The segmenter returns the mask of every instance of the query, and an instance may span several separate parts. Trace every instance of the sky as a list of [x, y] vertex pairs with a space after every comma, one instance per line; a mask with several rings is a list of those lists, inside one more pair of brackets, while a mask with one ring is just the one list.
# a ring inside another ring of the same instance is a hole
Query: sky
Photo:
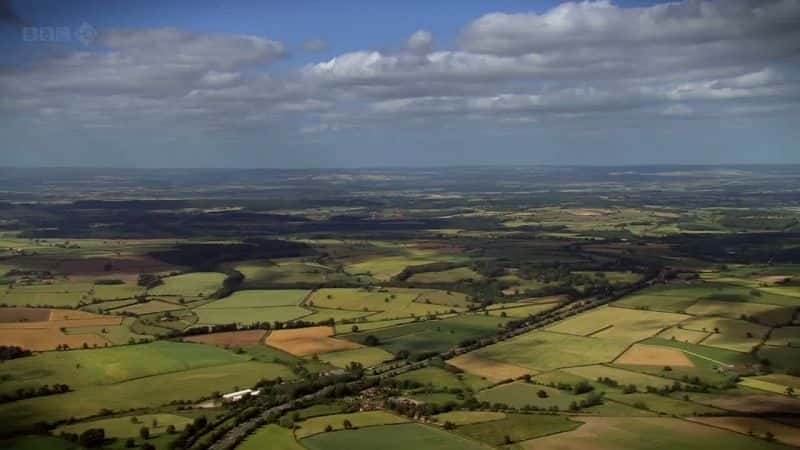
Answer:
[[195, 167], [245, 168], [569, 164], [586, 165], [800, 163], [800, 0], [582, 1], [578, 2], [438, 0], [242, 1], [0, 0], [0, 166]]

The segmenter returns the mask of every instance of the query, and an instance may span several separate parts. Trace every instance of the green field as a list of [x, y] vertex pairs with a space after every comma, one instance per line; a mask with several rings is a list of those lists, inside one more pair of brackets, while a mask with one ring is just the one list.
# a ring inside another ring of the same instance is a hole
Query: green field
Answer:
[[591, 336], [606, 340], [620, 341], [630, 343], [655, 335], [662, 330], [678, 323], [688, 318], [686, 315], [662, 312], [627, 309], [629, 308], [600, 307], [567, 319], [547, 328], [548, 331], [562, 333], [572, 334], [580, 336]]
[[401, 374], [395, 377], [397, 380], [409, 380], [417, 382], [423, 385], [431, 385], [438, 389], [451, 389], [472, 390], [476, 391], [489, 386], [491, 382], [471, 374], [463, 373], [455, 373], [441, 368], [429, 366]]
[[563, 367], [594, 364], [611, 361], [624, 351], [628, 344], [624, 342], [541, 331], [534, 331], [519, 336], [509, 340], [480, 349], [474, 352], [479, 356], [540, 371], [554, 370]]
[[679, 416], [691, 416], [713, 414], [721, 414], [725, 412], [719, 409], [697, 403], [681, 400], [666, 396], [644, 393], [638, 393], [624, 394], [612, 392], [606, 394], [606, 398], [629, 406], [640, 407], [644, 406], [644, 409], [658, 413]]
[[745, 435], [717, 429], [673, 418], [649, 417], [582, 417], [575, 420], [586, 423], [573, 431], [523, 442], [510, 448], [517, 450], [546, 450], [584, 448], [587, 442], [592, 442], [592, 447], [600, 449], [620, 449], [641, 450], [664, 449], [707, 450], [750, 450], [754, 449], [771, 450], [788, 449], [785, 446]]
[[174, 311], [184, 309], [184, 307], [177, 304], [156, 300], [140, 303], [136, 303], [131, 305], [116, 309], [115, 313], [120, 312], [129, 313], [137, 315], [143, 315], [163, 312], [168, 311]]
[[381, 347], [393, 353], [405, 350], [414, 355], [426, 352], [443, 352], [467, 339], [475, 339], [497, 333], [499, 329], [498, 325], [503, 324], [506, 320], [501, 318], [478, 315], [467, 315], [446, 319], [421, 321], [399, 326], [341, 336], [359, 343], [369, 334], [378, 338]]
[[38, 387], [44, 384], [64, 383], [73, 387], [100, 384], [110, 384], [167, 373], [211, 366], [227, 365], [246, 361], [247, 357], [213, 346], [165, 341], [159, 341], [153, 343], [138, 345], [129, 345], [100, 349], [42, 353], [33, 357], [17, 359], [0, 364], [0, 377], [5, 380], [0, 386], [3, 392], [11, 392], [22, 387]]
[[[436, 304], [429, 298], [429, 302], [425, 302], [428, 291], [421, 289], [403, 289], [399, 288], [383, 289], [372, 289], [334, 288], [315, 291], [309, 299], [307, 305], [323, 308], [355, 311], [374, 312], [378, 314], [370, 315], [369, 320], [374, 321], [416, 316], [421, 317], [431, 314], [442, 314], [447, 313], [454, 309], [461, 310], [458, 306]], [[453, 294], [454, 298], [464, 298], [463, 294]], [[436, 295], [433, 299], [440, 298]]]
[[426, 272], [416, 273], [407, 279], [406, 281], [410, 283], [418, 283], [422, 284], [431, 283], [455, 283], [467, 280], [477, 281], [485, 279], [482, 275], [467, 267], [460, 267], [456, 268], [437, 272]]
[[404, 424], [368, 427], [361, 429], [319, 434], [302, 440], [302, 444], [310, 450], [374, 450], [378, 445], [381, 450], [406, 450], [410, 449], [443, 450], [487, 450], [487, 447], [476, 442], [432, 427], [414, 423], [412, 424]]
[[[93, 428], [101, 428], [105, 430], [106, 436], [122, 438], [133, 437], [138, 437], [141, 426], [146, 426], [149, 428], [151, 435], [159, 435], [165, 433], [170, 425], [174, 426], [177, 432], [182, 431], [192, 420], [186, 417], [173, 414], [143, 414], [137, 416], [127, 416], [96, 420], [69, 425], [62, 426], [55, 430], [55, 433], [65, 432], [79, 434], [88, 429]], [[132, 417], [136, 417], [136, 422], [132, 421]]]
[[769, 332], [769, 327], [741, 320], [713, 317], [706, 318], [694, 319], [681, 324], [684, 328], [697, 331], [706, 332], [711, 332], [712, 334], [702, 341], [702, 345], [712, 346], [742, 352], [749, 352], [754, 347], [762, 342]]
[[[476, 394], [476, 398], [481, 401], [485, 401], [492, 404], [499, 403], [507, 405], [514, 408], [522, 408], [529, 405], [542, 409], [543, 408], [557, 407], [562, 410], [567, 410], [571, 402], [576, 401], [578, 402], [586, 396], [576, 396], [566, 391], [561, 391], [555, 388], [517, 381], [519, 382], [508, 383], [481, 391]], [[548, 396], [542, 399], [537, 395], [540, 391], [544, 391]]]
[[760, 358], [765, 358], [769, 360], [773, 369], [784, 370], [790, 370], [795, 371], [800, 370], [800, 348], [796, 347], [782, 347], [762, 346], [758, 351], [757, 356]]
[[504, 419], [494, 421], [461, 426], [456, 429], [458, 433], [486, 443], [492, 446], [497, 446], [508, 444], [508, 439], [512, 442], [518, 442], [542, 436], [569, 431], [577, 428], [580, 424], [562, 416], [536, 415], [510, 414]]
[[754, 318], [760, 322], [768, 325], [782, 325], [791, 323], [794, 316], [795, 308], [778, 306], [758, 303], [751, 303], [735, 301], [702, 299], [690, 307], [686, 309], [687, 314], [699, 316], [722, 316], [737, 319], [743, 315], [749, 316]]
[[296, 306], [276, 306], [274, 307], [252, 308], [211, 308], [201, 307], [193, 310], [198, 317], [198, 324], [227, 324], [231, 323], [250, 324], [257, 322], [267, 322], [272, 323], [276, 321], [286, 322], [303, 318], [312, 314], [309, 310]]
[[206, 297], [220, 289], [224, 280], [227, 276], [223, 273], [211, 272], [195, 272], [163, 278], [163, 283], [148, 291], [150, 295], [162, 296], [195, 297]]
[[[361, 322], [354, 324], [339, 324], [335, 325], [336, 334], [343, 334], [352, 333], [355, 324], [360, 332], [373, 330], [405, 324], [416, 321], [414, 318], [404, 318], [400, 319], [370, 322]], [[336, 310], [324, 310], [327, 312], [336, 312]]]
[[80, 418], [97, 414], [102, 408], [120, 411], [135, 408], [156, 407], [175, 400], [194, 400], [209, 396], [215, 391], [223, 393], [252, 386], [263, 378], [272, 379], [279, 377], [290, 379], [296, 377], [289, 368], [281, 364], [250, 362], [236, 363], [181, 371], [145, 377], [108, 385], [85, 386], [69, 393], [28, 399], [10, 403], [0, 404], [0, 417], [4, 417], [7, 429], [13, 429], [41, 421], [63, 420], [71, 417]]
[[259, 429], [254, 433], [246, 438], [240, 445], [235, 448], [238, 450], [262, 450], [266, 449], [275, 450], [304, 450], [304, 447], [295, 441], [292, 431], [288, 429], [275, 424], [270, 424]]
[[408, 422], [406, 418], [381, 411], [369, 411], [365, 412], [361, 412], [329, 415], [309, 418], [297, 424], [299, 428], [294, 432], [298, 439], [321, 433], [325, 433], [325, 429], [330, 425], [333, 431], [344, 429], [344, 420], [349, 420], [352, 425], [356, 428], [380, 425], [396, 424]]
[[235, 292], [229, 296], [203, 306], [204, 309], [250, 308], [280, 306], [297, 306], [303, 301], [310, 291], [306, 290], [247, 290]]
[[795, 391], [800, 391], [800, 378], [794, 376], [782, 374], [771, 374], [767, 375], [750, 377], [743, 377], [739, 384], [751, 388], [782, 394], [787, 394], [787, 388], [791, 388]]
[[283, 261], [268, 262], [252, 261], [236, 265], [234, 268], [245, 276], [244, 286], [249, 289], [269, 287], [275, 285], [279, 286], [296, 284], [305, 285], [316, 285], [331, 281], [350, 280], [351, 276], [320, 264], [309, 262], [287, 260]]
[[465, 425], [499, 420], [505, 418], [506, 414], [501, 412], [483, 411], [476, 411], [457, 410], [435, 415], [434, 418], [441, 424], [448, 422], [458, 425]]
[[374, 347], [364, 347], [356, 349], [332, 352], [319, 355], [319, 359], [324, 362], [335, 366], [344, 368], [351, 362], [356, 362], [360, 363], [365, 367], [371, 367], [385, 361], [393, 359], [394, 355], [382, 349]]
[[647, 386], [652, 386], [658, 388], [671, 385], [673, 381], [668, 379], [631, 371], [602, 365], [587, 366], [575, 367], [563, 369], [563, 371], [586, 379], [592, 381], [602, 378], [609, 378], [616, 381], [621, 385], [635, 385], [642, 390]]
[[790, 346], [795, 347], [800, 346], [800, 326], [791, 326], [789, 327], [774, 328], [772, 331], [766, 344], [772, 346]]

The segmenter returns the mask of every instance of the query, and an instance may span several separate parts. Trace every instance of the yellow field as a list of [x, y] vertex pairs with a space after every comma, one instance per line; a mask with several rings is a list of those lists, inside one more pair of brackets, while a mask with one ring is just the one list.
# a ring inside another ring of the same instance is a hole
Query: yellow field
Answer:
[[661, 331], [690, 317], [682, 314], [659, 312], [611, 307], [601, 307], [568, 319], [548, 328], [548, 331], [620, 341], [633, 342], [653, 336]]

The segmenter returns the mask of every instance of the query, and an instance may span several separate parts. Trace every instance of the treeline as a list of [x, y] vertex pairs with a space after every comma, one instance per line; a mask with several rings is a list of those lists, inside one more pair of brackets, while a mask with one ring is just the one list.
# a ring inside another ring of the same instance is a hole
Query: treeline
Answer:
[[267, 259], [306, 256], [315, 254], [314, 250], [305, 243], [275, 239], [249, 238], [240, 243], [226, 244], [211, 243], [195, 244], [180, 244], [168, 250], [158, 251], [149, 253], [150, 256], [173, 265], [192, 267], [197, 270], [210, 270], [220, 264], [226, 262], [253, 259]]
[[22, 357], [31, 356], [32, 352], [29, 350], [22, 348], [18, 346], [12, 346], [0, 345], [0, 361], [5, 361]]
[[53, 384], [52, 386], [48, 385], [43, 385], [38, 388], [21, 388], [12, 393], [8, 393], [0, 394], [0, 403], [12, 402], [24, 399], [66, 393], [70, 391], [70, 387], [65, 384]]

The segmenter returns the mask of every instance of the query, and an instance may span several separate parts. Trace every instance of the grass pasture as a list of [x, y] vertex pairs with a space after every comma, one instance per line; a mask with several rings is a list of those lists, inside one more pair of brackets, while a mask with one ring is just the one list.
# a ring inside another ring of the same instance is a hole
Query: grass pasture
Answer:
[[776, 422], [761, 418], [753, 417], [702, 417], [689, 419], [692, 421], [718, 428], [733, 431], [742, 434], [752, 434], [759, 437], [765, 437], [768, 432], [772, 434], [776, 441], [789, 445], [800, 447], [800, 428], [790, 426]]
[[618, 382], [622, 385], [626, 385], [633, 384], [642, 389], [648, 386], [659, 388], [673, 384], [672, 380], [655, 376], [602, 365], [593, 365], [591, 366], [585, 366], [562, 369], [565, 372], [593, 381], [601, 377], [609, 378]]
[[326, 433], [325, 428], [330, 425], [334, 431], [344, 429], [343, 421], [348, 419], [355, 428], [404, 423], [409, 422], [406, 418], [385, 412], [381, 411], [368, 411], [364, 412], [348, 413], [314, 417], [307, 419], [297, 424], [300, 427], [295, 431], [295, 435], [300, 439], [321, 433]]
[[500, 318], [478, 315], [464, 315], [447, 319], [427, 320], [414, 322], [409, 324], [369, 331], [343, 335], [344, 338], [361, 343], [367, 335], [373, 335], [379, 339], [381, 347], [395, 354], [403, 349], [414, 355], [430, 352], [443, 352], [468, 339], [476, 339], [496, 333], [499, 325], [503, 324], [505, 320]]
[[280, 261], [250, 261], [236, 265], [234, 268], [245, 276], [244, 287], [248, 289], [260, 289], [274, 286], [303, 285], [316, 285], [332, 281], [347, 280], [351, 277], [343, 272], [338, 272], [331, 268], [317, 263], [297, 260], [282, 260]]
[[773, 326], [791, 324], [796, 309], [792, 307], [778, 306], [766, 304], [723, 300], [701, 299], [686, 310], [686, 313], [697, 316], [719, 316], [737, 319], [744, 315], [756, 318], [759, 322]]
[[222, 273], [212, 272], [195, 272], [167, 277], [162, 279], [163, 284], [149, 290], [149, 294], [157, 296], [173, 296], [189, 298], [194, 297], [207, 297], [221, 288], [226, 275]]
[[454, 293], [443, 297], [422, 289], [403, 289], [399, 288], [383, 289], [371, 289], [333, 288], [316, 290], [309, 299], [308, 305], [322, 308], [354, 311], [373, 312], [378, 314], [370, 315], [370, 321], [383, 320], [407, 317], [421, 317], [433, 314], [435, 315], [448, 313], [452, 310], [461, 310], [461, 308], [447, 304], [438, 304], [433, 301], [443, 301], [442, 298], [453, 297], [455, 302], [459, 298], [464, 298], [463, 294]]
[[743, 352], [748, 352], [763, 341], [769, 333], [770, 328], [766, 326], [742, 320], [713, 317], [708, 317], [689, 320], [681, 325], [684, 328], [692, 330], [711, 333], [707, 338], [702, 341], [703, 345], [716, 347]]
[[[538, 385], [521, 381], [515, 381], [515, 382], [502, 384], [476, 393], [476, 398], [481, 401], [485, 401], [492, 404], [499, 403], [507, 405], [514, 408], [522, 408], [528, 405], [544, 408], [557, 407], [562, 410], [567, 410], [572, 401], [580, 401], [584, 396], [575, 396], [568, 392], [545, 386]], [[548, 395], [543, 398], [538, 396], [539, 391], [543, 391]]]
[[416, 273], [406, 280], [409, 283], [416, 283], [423, 284], [438, 283], [442, 284], [451, 283], [456, 283], [469, 280], [472, 281], [479, 281], [484, 279], [484, 276], [467, 267], [459, 267], [457, 268], [435, 272], [426, 272]]
[[237, 323], [242, 324], [250, 324], [258, 322], [266, 322], [273, 323], [277, 321], [283, 322], [287, 322], [303, 318], [312, 314], [312, 312], [304, 308], [296, 306], [281, 306], [258, 308], [216, 308], [202, 306], [193, 310], [198, 318], [197, 324], [204, 324], [208, 325]]
[[[149, 428], [151, 435], [160, 435], [165, 433], [168, 426], [173, 425], [177, 432], [181, 432], [186, 426], [192, 422], [192, 419], [178, 415], [172, 414], [144, 414], [137, 416], [127, 416], [96, 420], [68, 425], [62, 426], [56, 429], [54, 433], [66, 432], [80, 434], [86, 430], [92, 428], [101, 428], [105, 430], [107, 436], [121, 438], [138, 437], [141, 426], [146, 426]], [[132, 422], [133, 417], [137, 418], [137, 422]], [[157, 425], [153, 426], [154, 420]]]
[[[280, 364], [247, 361], [235, 363], [191, 369], [143, 377], [113, 384], [78, 387], [75, 391], [63, 394], [33, 398], [10, 403], [0, 404], [0, 417], [4, 417], [6, 429], [13, 430], [40, 421], [50, 421], [63, 420], [71, 417], [80, 418], [94, 415], [104, 408], [120, 411], [136, 408], [156, 407], [177, 400], [197, 400], [202, 397], [208, 397], [214, 392], [229, 392], [246, 387], [250, 387], [262, 379], [273, 379], [279, 377], [288, 380], [296, 377], [289, 368]], [[62, 378], [58, 382], [66, 382]]]
[[610, 400], [634, 407], [640, 408], [661, 414], [676, 416], [694, 416], [710, 414], [720, 414], [725, 411], [716, 408], [692, 402], [666, 396], [639, 392], [637, 393], [624, 394], [613, 392], [615, 393], [607, 393], [606, 397]]
[[247, 290], [235, 292], [229, 296], [205, 305], [203, 307], [209, 309], [248, 308], [254, 308], [278, 306], [299, 306], [309, 293], [311, 291], [299, 289], [297, 290]]
[[678, 323], [688, 318], [688, 316], [680, 314], [610, 307], [601, 307], [567, 319], [547, 328], [551, 332], [563, 333], [580, 336], [591, 336], [603, 339], [628, 342], [633, 342], [653, 336], [662, 330]]
[[305, 450], [305, 448], [297, 442], [294, 438], [292, 430], [280, 426], [276, 424], [269, 424], [259, 429], [244, 440], [240, 445], [235, 448], [238, 450], [261, 450], [265, 449], [278, 450]]
[[391, 360], [395, 357], [391, 353], [376, 347], [363, 347], [354, 349], [337, 351], [326, 353], [319, 355], [319, 359], [324, 362], [339, 367], [344, 368], [351, 362], [357, 362], [361, 364], [365, 367], [371, 367], [379, 364], [385, 361]]
[[507, 444], [506, 437], [513, 442], [521, 442], [539, 437], [561, 433], [576, 429], [581, 424], [563, 416], [538, 415], [509, 414], [505, 419], [461, 426], [457, 428], [456, 432], [495, 447]]
[[310, 450], [368, 450], [375, 449], [377, 442], [382, 450], [404, 450], [416, 448], [430, 450], [488, 450], [489, 447], [480, 444], [472, 440], [432, 427], [415, 423], [403, 424], [369, 427], [331, 433], [322, 433], [302, 440], [302, 444]]
[[628, 345], [624, 342], [541, 331], [533, 331], [500, 343], [485, 347], [474, 352], [477, 356], [539, 371], [546, 371], [566, 367], [610, 362], [623, 352]]
[[465, 425], [486, 422], [495, 421], [506, 418], [506, 414], [501, 412], [483, 411], [468, 411], [457, 410], [435, 415], [434, 418], [441, 424], [448, 422], [458, 425]]
[[439, 389], [460, 389], [465, 391], [470, 390], [477, 391], [487, 387], [492, 383], [471, 374], [461, 373], [456, 373], [437, 367], [430, 366], [404, 373], [394, 377], [400, 381], [407, 380], [414, 381], [424, 385], [431, 385]]
[[739, 384], [746, 387], [781, 394], [787, 394], [787, 390], [790, 388], [796, 391], [800, 391], [800, 378], [794, 376], [782, 374], [770, 374], [761, 376], [743, 377]]
[[50, 352], [24, 358], [7, 361], [0, 366], [0, 377], [6, 380], [0, 386], [3, 392], [10, 392], [22, 387], [38, 387], [44, 384], [65, 383], [73, 387], [100, 384], [112, 384], [134, 379], [210, 366], [227, 365], [246, 361], [247, 357], [220, 348], [198, 344], [181, 343], [166, 341], [160, 341], [147, 344], [88, 350], [77, 350], [65, 352]]
[[769, 443], [759, 439], [684, 421], [679, 419], [656, 417], [580, 417], [574, 419], [584, 424], [571, 431], [537, 439], [528, 440], [510, 448], [522, 450], [555, 450], [584, 448], [587, 442], [592, 442], [591, 447], [596, 450], [614, 450], [623, 448], [631, 450], [649, 450], [657, 448], [678, 448], [686, 450], [707, 450], [711, 449], [744, 450], [760, 449], [765, 450], [777, 450], [786, 448], [778, 443]]

